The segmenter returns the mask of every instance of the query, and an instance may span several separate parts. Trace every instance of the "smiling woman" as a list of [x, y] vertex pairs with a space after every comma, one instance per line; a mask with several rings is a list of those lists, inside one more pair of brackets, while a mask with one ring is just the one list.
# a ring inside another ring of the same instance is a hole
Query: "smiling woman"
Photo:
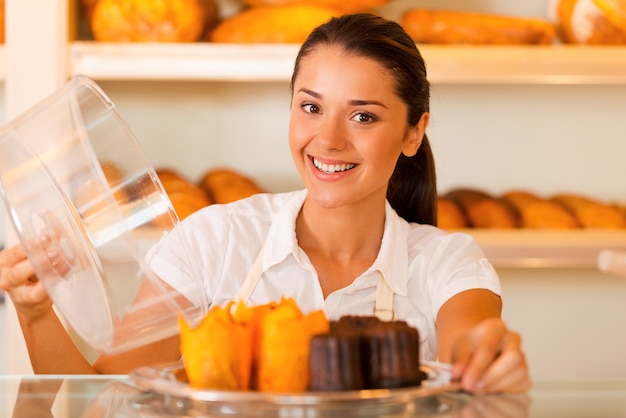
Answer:
[[[501, 318], [501, 288], [497, 274], [471, 235], [448, 232], [436, 227], [437, 196], [434, 160], [426, 133], [430, 114], [430, 90], [424, 61], [414, 42], [398, 23], [365, 12], [333, 18], [314, 29], [302, 45], [295, 62], [291, 85], [289, 151], [306, 188], [284, 193], [261, 193], [227, 204], [212, 204], [188, 216], [151, 249], [146, 267], [176, 289], [188, 278], [202, 283], [202, 295], [188, 295], [189, 299], [205, 299], [212, 306], [226, 306], [236, 299], [254, 307], [292, 297], [304, 314], [321, 310], [331, 321], [350, 315], [400, 319], [419, 330], [420, 359], [452, 362], [452, 376], [464, 390], [474, 392], [524, 391], [531, 385], [519, 334], [508, 329]], [[18, 310], [35, 371], [121, 373], [152, 362], [177, 361], [180, 357], [178, 336], [114, 356], [102, 356], [90, 365], [65, 337], [50, 304], [18, 246], [0, 253], [0, 287], [7, 289]], [[45, 339], [46, 346], [36, 343]]]

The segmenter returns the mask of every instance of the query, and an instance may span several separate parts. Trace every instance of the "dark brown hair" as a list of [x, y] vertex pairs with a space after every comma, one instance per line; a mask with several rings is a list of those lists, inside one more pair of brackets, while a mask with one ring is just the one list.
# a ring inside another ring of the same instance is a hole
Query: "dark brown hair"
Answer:
[[[348, 52], [375, 60], [393, 73], [395, 81], [395, 92], [408, 106], [408, 125], [413, 126], [417, 124], [424, 112], [429, 112], [430, 90], [424, 61], [414, 42], [398, 23], [373, 14], [360, 13], [335, 17], [313, 30], [301, 47], [296, 58], [291, 83], [292, 94], [301, 59], [320, 45], [337, 45]], [[387, 199], [399, 215], [408, 221], [434, 225], [437, 223], [437, 200], [435, 161], [426, 134], [415, 156], [407, 157], [401, 153], [388, 185]]]

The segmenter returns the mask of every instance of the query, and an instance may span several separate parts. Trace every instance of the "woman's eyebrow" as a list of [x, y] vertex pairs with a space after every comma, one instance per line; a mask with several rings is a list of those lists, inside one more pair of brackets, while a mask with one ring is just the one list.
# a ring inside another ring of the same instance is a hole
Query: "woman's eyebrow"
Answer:
[[298, 92], [302, 92], [318, 99], [322, 97], [322, 95], [314, 91], [310, 90], [306, 88], [302, 88], [298, 90]]
[[350, 99], [349, 104], [353, 106], [358, 106], [375, 105], [387, 108], [384, 104], [378, 101], [374, 100], [351, 100]]
[[[375, 100], [370, 100], [354, 99], [348, 101], [348, 104], [352, 106], [358, 106], [375, 105], [380, 106], [384, 108], [388, 108], [383, 103]], [[302, 88], [297, 91], [306, 94], [318, 99], [322, 98], [322, 95], [319, 93], [306, 88]]]

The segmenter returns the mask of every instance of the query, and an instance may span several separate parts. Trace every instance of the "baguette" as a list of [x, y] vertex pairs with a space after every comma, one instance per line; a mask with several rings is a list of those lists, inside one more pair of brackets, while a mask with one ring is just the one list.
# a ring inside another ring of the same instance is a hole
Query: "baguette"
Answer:
[[420, 9], [411, 9], [404, 13], [401, 19], [401, 24], [410, 36], [418, 43], [447, 44], [471, 44], [475, 45], [494, 44], [505, 45], [528, 44], [551, 44], [555, 38], [556, 30], [553, 24], [546, 20], [470, 12]]

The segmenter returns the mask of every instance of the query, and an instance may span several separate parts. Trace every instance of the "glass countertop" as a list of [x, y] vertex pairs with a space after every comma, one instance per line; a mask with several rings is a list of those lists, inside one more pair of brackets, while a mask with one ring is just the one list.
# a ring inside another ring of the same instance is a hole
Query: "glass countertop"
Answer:
[[142, 390], [127, 375], [90, 376], [0, 375], [0, 417], [26, 418], [37, 417], [73, 418], [94, 417], [209, 417], [244, 416], [282, 417], [468, 417], [510, 418], [525, 417], [626, 417], [626, 378], [538, 381], [528, 393], [475, 396], [459, 392], [438, 394], [391, 404], [372, 404], [364, 402], [362, 407], [351, 405], [347, 409], [339, 404], [308, 406], [284, 406], [238, 403], [226, 403], [191, 400]]

